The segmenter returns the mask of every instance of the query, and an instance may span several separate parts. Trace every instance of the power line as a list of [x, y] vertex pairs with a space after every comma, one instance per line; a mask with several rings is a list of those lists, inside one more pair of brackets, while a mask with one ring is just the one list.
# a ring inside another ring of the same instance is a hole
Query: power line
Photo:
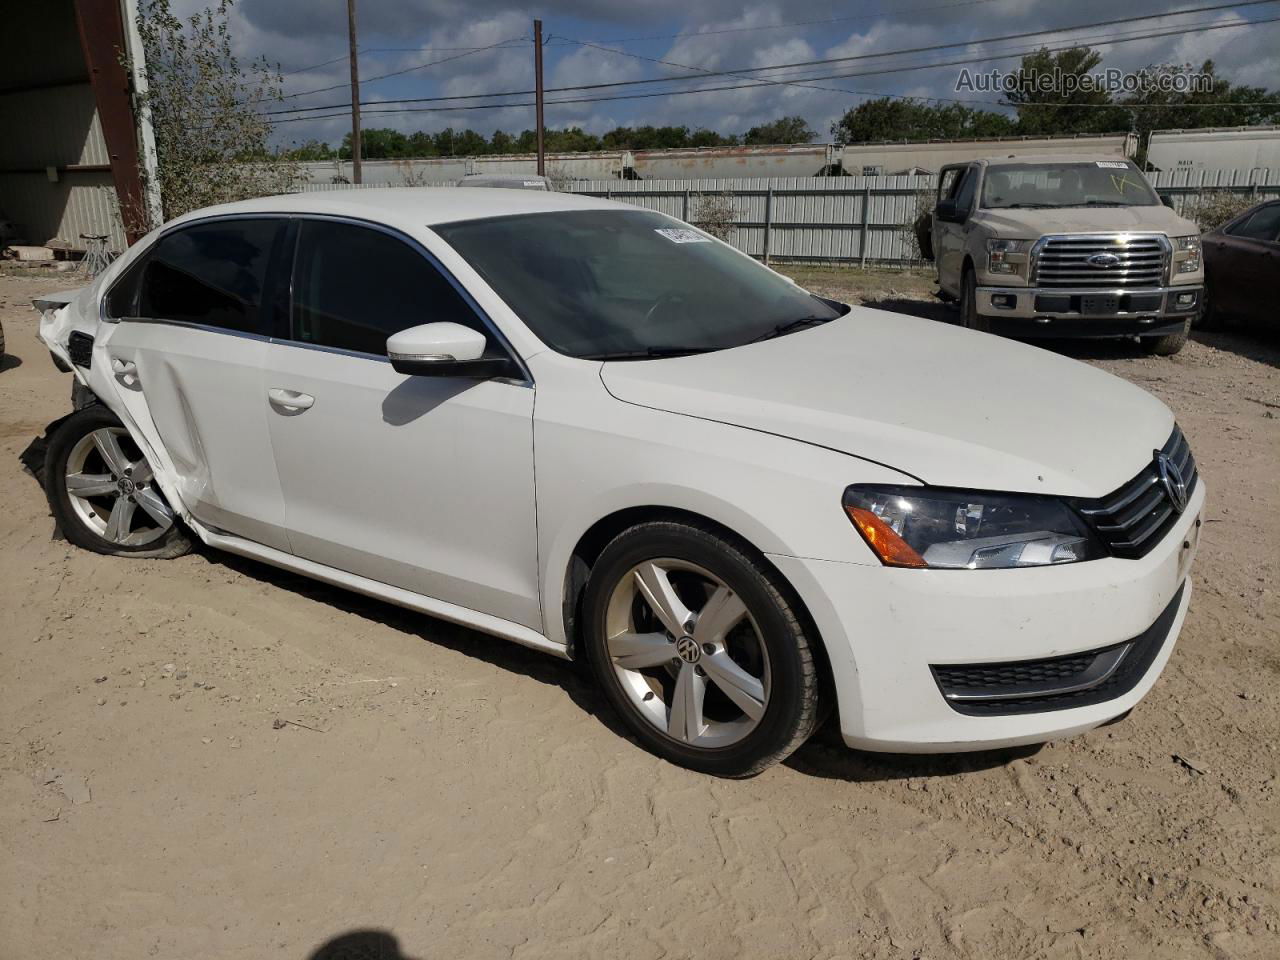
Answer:
[[[1090, 108], [1159, 109], [1258, 106], [1280, 106], [1280, 101], [1155, 104], [1105, 104], [1017, 103], [1007, 100], [992, 100], [928, 97], [872, 91], [840, 91], [859, 96], [994, 106], [1012, 106], [1020, 108], [1069, 106]], [[1042, 49], [1053, 52], [1071, 49], [1080, 44], [1079, 40], [1056, 47], [1039, 47], [1026, 50], [931, 64], [917, 64], [869, 71], [794, 78], [798, 80], [817, 80], [931, 69], [944, 66], [1012, 58]], [[684, 90], [548, 100], [548, 104], [573, 104], [642, 99], [759, 88], [759, 82]], [[533, 101], [367, 110], [368, 114], [388, 114], [503, 109], [533, 106]], [[1187, 24], [1173, 29], [1127, 37], [1109, 37], [1085, 38], [1088, 42], [1109, 45], [1183, 34]], [[1280, 17], [1256, 20], [1198, 25], [1203, 32], [1280, 22]], [[377, 107], [382, 104], [426, 102], [510, 95], [506, 94], [486, 94], [461, 97], [422, 98], [413, 100], [370, 101], [370, 106]], [[346, 112], [288, 117], [268, 122], [283, 123], [346, 116]], [[558, 88], [563, 91], [578, 88]], [[517, 95], [532, 91], [517, 91]]]
[[[836, 63], [905, 55], [954, 47], [993, 43], [1005, 40], [1088, 29], [1093, 27], [1163, 18], [1168, 15], [1160, 14], [991, 38], [871, 54], [729, 71], [705, 71], [696, 76], [658, 78], [550, 88], [547, 93], [566, 93], [727, 76], [741, 76], [755, 72], [792, 69], [817, 64]], [[789, 77], [751, 78], [753, 83], [702, 88], [691, 90], [672, 90], [630, 97], [596, 98], [589, 100], [552, 100], [548, 103], [597, 102], [604, 99], [631, 99], [744, 89], [767, 83], [795, 83], [918, 70], [1003, 59], [1035, 51], [1039, 46], [1026, 51], [1003, 52], [977, 57], [860, 71]], [[1135, 36], [1123, 36], [1124, 32], [1112, 37], [1078, 37], [1050, 50], [1064, 50], [1089, 42], [1101, 44], [1129, 42], [1183, 33], [1190, 27], [1198, 27], [1203, 31], [1232, 28], [1274, 21], [1264, 20], [1224, 23], [1183, 24], [1167, 31], [1151, 33], [1144, 30]], [[362, 106], [377, 107], [392, 104], [434, 103], [531, 95], [533, 90], [512, 90], [491, 93], [417, 98], [400, 98], [366, 102]], [[348, 102], [265, 112], [269, 116], [337, 109], [351, 109]], [[1226, 4], [1179, 12], [1184, 14], [1219, 9], [1234, 4]], [[1251, 0], [1252, 4], [1273, 3], [1278, 0]], [[858, 91], [835, 90], [839, 92], [865, 95]]]
[[[367, 78], [364, 83], [368, 83], [402, 75], [442, 64], [507, 45], [513, 42], [526, 41], [526, 38], [518, 37], [504, 40], [487, 46], [467, 49], [463, 52], [447, 57], [395, 71]], [[291, 99], [342, 88], [347, 84], [337, 84], [320, 88], [281, 96], [281, 100]], [[312, 109], [328, 109], [328, 107], [317, 107]], [[1276, 2], [1276, 0], [1263, 0], [1263, 2]]]

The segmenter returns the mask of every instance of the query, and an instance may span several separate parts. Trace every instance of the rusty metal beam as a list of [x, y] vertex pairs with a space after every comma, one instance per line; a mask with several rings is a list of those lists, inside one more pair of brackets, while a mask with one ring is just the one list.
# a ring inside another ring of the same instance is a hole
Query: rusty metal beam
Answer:
[[131, 99], [128, 73], [121, 62], [122, 53], [126, 49], [123, 23], [118, 0], [74, 0], [78, 30], [108, 154], [127, 239], [131, 245], [143, 234], [138, 228], [136, 213], [145, 209], [138, 150], [136, 124]]

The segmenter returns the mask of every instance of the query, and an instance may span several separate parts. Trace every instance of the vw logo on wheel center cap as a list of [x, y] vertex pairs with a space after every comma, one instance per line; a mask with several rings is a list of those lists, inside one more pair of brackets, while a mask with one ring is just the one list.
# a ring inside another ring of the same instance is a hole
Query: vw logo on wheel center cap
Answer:
[[684, 662], [692, 664], [697, 663], [701, 655], [701, 650], [698, 643], [691, 636], [683, 636], [676, 643], [676, 651], [680, 658]]
[[135, 490], [135, 483], [129, 478], [125, 477], [118, 480], [117, 487], [120, 494], [126, 496], [131, 495]]

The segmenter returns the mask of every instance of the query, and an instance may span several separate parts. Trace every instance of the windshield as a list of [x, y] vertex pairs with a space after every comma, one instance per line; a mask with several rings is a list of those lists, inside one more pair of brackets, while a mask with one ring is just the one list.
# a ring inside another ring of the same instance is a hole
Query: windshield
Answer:
[[1095, 206], [1141, 206], [1158, 205], [1160, 201], [1140, 171], [1128, 160], [1031, 164], [1004, 164], [988, 167], [982, 190], [981, 207], [995, 209], [1022, 208], [1049, 208]]
[[587, 359], [635, 359], [725, 349], [834, 319], [843, 312], [810, 295], [771, 270], [667, 216], [644, 210], [586, 210], [521, 215], [440, 225], [433, 228], [470, 263], [541, 340], [560, 353]]

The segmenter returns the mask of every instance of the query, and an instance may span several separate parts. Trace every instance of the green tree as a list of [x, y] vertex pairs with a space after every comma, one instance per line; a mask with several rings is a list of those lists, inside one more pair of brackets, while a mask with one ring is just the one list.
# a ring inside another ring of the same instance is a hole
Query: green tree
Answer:
[[[1138, 163], [1145, 163], [1149, 134], [1156, 129], [1241, 126], [1279, 123], [1280, 116], [1280, 90], [1268, 90], [1263, 87], [1236, 85], [1216, 75], [1216, 64], [1210, 59], [1195, 70], [1190, 64], [1149, 66], [1146, 71], [1154, 78], [1182, 78], [1185, 91], [1159, 90], [1157, 81], [1117, 102], [1131, 117], [1132, 129], [1140, 135]], [[1191, 74], [1201, 74], [1207, 81], [1201, 89], [1194, 89], [1191, 83]]]
[[835, 139], [844, 143], [852, 143], [894, 140], [948, 139], [1007, 136], [1015, 132], [1015, 121], [1006, 115], [992, 111], [974, 109], [958, 104], [932, 105], [922, 100], [885, 98], [865, 101], [847, 112], [832, 125], [831, 132]]
[[811, 143], [817, 135], [801, 116], [785, 116], [774, 121], [750, 128], [743, 137], [743, 143], [751, 145]]
[[[152, 0], [139, 11], [137, 26], [146, 63], [147, 91], [137, 93], [138, 109], [149, 112], [155, 139], [157, 178], [163, 221], [212, 204], [290, 191], [304, 176], [293, 158], [269, 147], [272, 128], [262, 108], [281, 99], [282, 77], [263, 58], [243, 66], [233, 53], [228, 20], [233, 0], [224, 0], [183, 20], [173, 14], [169, 0]], [[128, 228], [141, 232], [159, 225], [146, 208], [122, 211]]]
[[[371, 160], [404, 158], [410, 155], [409, 140], [404, 133], [388, 128], [362, 128], [361, 133], [361, 149], [362, 159]], [[351, 133], [344, 135], [339, 151], [340, 158], [349, 160], [352, 156], [351, 143]]]
[[1007, 99], [1016, 106], [1018, 117], [1018, 132], [1027, 135], [1115, 132], [1129, 130], [1129, 114], [1114, 104], [1110, 93], [1102, 89], [1087, 89], [1078, 79], [1095, 71], [1102, 59], [1101, 54], [1088, 47], [1082, 46], [1054, 52], [1044, 48], [1021, 58], [1021, 72], [1028, 80], [1027, 84], [1006, 94]]

